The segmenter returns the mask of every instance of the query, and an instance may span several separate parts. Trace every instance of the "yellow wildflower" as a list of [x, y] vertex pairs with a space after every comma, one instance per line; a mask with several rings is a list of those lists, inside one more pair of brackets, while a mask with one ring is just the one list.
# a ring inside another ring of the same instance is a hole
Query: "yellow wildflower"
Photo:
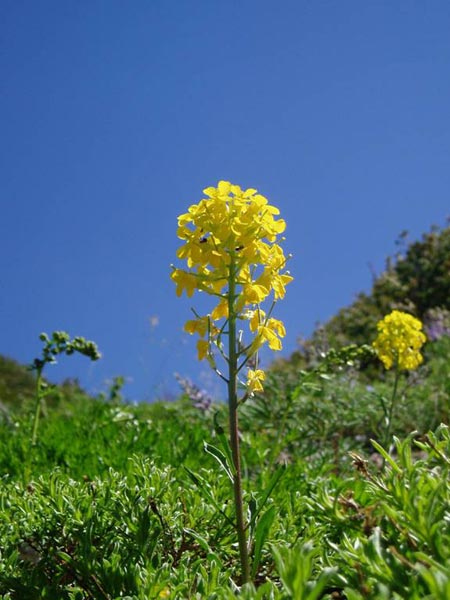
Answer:
[[247, 375], [247, 389], [249, 393], [260, 391], [263, 391], [263, 387], [261, 382], [265, 380], [265, 372], [260, 369], [253, 370], [249, 368]]
[[[267, 199], [252, 188], [244, 190], [238, 186], [226, 181], [219, 181], [217, 186], [204, 189], [205, 197], [189, 207], [188, 211], [178, 217], [178, 236], [184, 243], [177, 251], [177, 257], [186, 262], [187, 269], [174, 268], [171, 278], [176, 284], [179, 297], [185, 291], [189, 297], [197, 290], [219, 297], [219, 302], [208, 316], [188, 321], [184, 330], [204, 338], [208, 331], [208, 343], [220, 343], [220, 336], [224, 326], [213, 327], [215, 320], [234, 318], [246, 318], [250, 320], [250, 330], [257, 338], [247, 351], [254, 352], [265, 342], [274, 350], [281, 350], [280, 338], [284, 336], [283, 323], [270, 319], [268, 323], [260, 305], [271, 296], [275, 301], [285, 296], [285, 286], [293, 279], [285, 269], [286, 258], [281, 247], [276, 243], [278, 235], [285, 230], [286, 225], [283, 219], [276, 218], [279, 213], [278, 208], [270, 205]], [[198, 357], [208, 358], [205, 340], [198, 347]], [[229, 287], [233, 279], [232, 316], [228, 301]], [[244, 316], [250, 312], [254, 314], [252, 318]]]
[[195, 275], [186, 272], [180, 269], [175, 269], [171, 275], [172, 280], [176, 283], [177, 287], [176, 292], [178, 297], [180, 296], [185, 288], [188, 298], [192, 296], [197, 286], [197, 279]]
[[378, 335], [376, 339], [372, 344], [386, 369], [395, 368], [402, 370], [414, 370], [422, 363], [423, 359], [420, 350], [426, 340], [426, 336], [422, 331], [422, 325], [421, 321], [409, 314], [396, 310], [394, 310], [377, 324]]
[[197, 341], [197, 347], [198, 359], [200, 360], [204, 360], [202, 359], [207, 358], [209, 349], [209, 342], [210, 341], [201, 339]]
[[205, 317], [201, 317], [197, 319], [189, 320], [185, 323], [184, 329], [187, 333], [192, 334], [196, 333], [202, 337], [208, 332], [209, 326], [209, 320], [207, 316]]
[[221, 301], [220, 301], [218, 305], [212, 310], [211, 314], [211, 318], [215, 321], [219, 320], [222, 318], [227, 318], [228, 316], [228, 303], [226, 299], [225, 299]]

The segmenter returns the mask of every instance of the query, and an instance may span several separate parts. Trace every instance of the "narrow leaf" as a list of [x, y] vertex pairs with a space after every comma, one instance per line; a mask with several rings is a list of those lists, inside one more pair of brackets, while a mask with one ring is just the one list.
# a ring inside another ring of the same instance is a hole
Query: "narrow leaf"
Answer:
[[226, 456], [221, 450], [214, 446], [204, 441], [204, 450], [209, 454], [215, 458], [221, 467], [227, 475], [232, 483], [234, 482], [234, 478], [229, 464]]
[[252, 577], [254, 578], [257, 573], [261, 557], [262, 549], [276, 515], [276, 507], [272, 505], [261, 517], [256, 524], [255, 533], [255, 541], [252, 571]]
[[252, 514], [251, 519], [251, 526], [253, 526], [255, 520], [265, 505], [272, 492], [285, 472], [286, 468], [283, 464], [275, 471], [271, 478], [267, 487], [264, 491], [262, 497], [258, 501], [258, 506], [254, 513]]

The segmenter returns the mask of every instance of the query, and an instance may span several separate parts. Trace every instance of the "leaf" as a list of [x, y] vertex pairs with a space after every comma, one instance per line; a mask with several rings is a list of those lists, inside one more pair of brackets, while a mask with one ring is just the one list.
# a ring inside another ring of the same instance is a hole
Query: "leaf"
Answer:
[[203, 494], [222, 515], [229, 524], [234, 528], [235, 524], [233, 520], [225, 513], [219, 505], [209, 489], [208, 490], [209, 485], [198, 473], [194, 473], [192, 470], [185, 466], [182, 466], [187, 473], [194, 484], [198, 486], [200, 490]]
[[221, 444], [221, 446], [226, 456], [232, 473], [235, 475], [236, 471], [232, 455], [232, 452], [229, 440], [225, 433], [223, 427], [219, 424], [218, 419], [218, 413], [214, 413], [214, 419], [215, 431]]
[[255, 533], [255, 541], [252, 571], [252, 577], [255, 577], [258, 569], [261, 557], [262, 548], [267, 538], [270, 529], [276, 515], [276, 507], [272, 505], [261, 517], [256, 524]]
[[395, 461], [390, 455], [379, 443], [372, 439], [370, 441], [373, 446], [383, 457], [391, 466], [395, 472], [400, 473], [401, 469]]
[[269, 497], [281, 478], [284, 474], [286, 470], [286, 466], [282, 465], [275, 471], [271, 478], [267, 487], [264, 491], [261, 498], [258, 502], [258, 506], [251, 516], [251, 526], [253, 526], [256, 519], [259, 514], [264, 507]]
[[204, 537], [199, 534], [194, 530], [190, 528], [184, 528], [185, 532], [196, 540], [200, 547], [204, 550], [207, 555], [209, 560], [214, 560], [222, 569], [223, 564], [219, 556], [212, 550], [207, 541]]
[[221, 450], [214, 446], [204, 441], [204, 450], [209, 454], [214, 457], [227, 475], [232, 483], [234, 483], [234, 477], [226, 456]]
[[330, 580], [337, 572], [337, 568], [328, 567], [323, 569], [317, 581], [307, 583], [311, 584], [306, 587], [311, 588], [309, 592], [305, 597], [305, 600], [318, 600], [324, 596], [324, 589], [328, 584]]

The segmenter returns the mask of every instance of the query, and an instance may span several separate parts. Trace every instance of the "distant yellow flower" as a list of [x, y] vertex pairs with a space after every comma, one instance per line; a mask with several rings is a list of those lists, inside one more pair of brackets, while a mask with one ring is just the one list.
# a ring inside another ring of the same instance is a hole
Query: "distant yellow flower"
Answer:
[[373, 345], [380, 359], [383, 363], [386, 369], [395, 368], [402, 370], [414, 370], [422, 363], [423, 359], [420, 350], [426, 340], [426, 336], [422, 331], [422, 325], [421, 321], [409, 314], [396, 310], [394, 310], [377, 324], [378, 335]]

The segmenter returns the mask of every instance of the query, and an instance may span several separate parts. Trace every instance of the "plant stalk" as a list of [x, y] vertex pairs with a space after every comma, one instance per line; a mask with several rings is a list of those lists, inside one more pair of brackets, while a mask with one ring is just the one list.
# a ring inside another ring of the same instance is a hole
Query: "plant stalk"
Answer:
[[36, 445], [40, 414], [42, 397], [41, 385], [42, 383], [42, 368], [37, 368], [36, 393], [36, 397], [35, 408], [32, 433], [31, 442], [32, 447]]
[[[385, 434], [385, 448], [387, 452], [389, 452], [390, 444], [390, 440], [392, 425], [392, 418], [395, 404], [397, 396], [398, 385], [400, 377], [400, 370], [397, 364], [395, 370], [395, 377], [392, 395], [388, 413], [386, 433]], [[383, 469], [385, 464], [385, 460], [383, 458]]]
[[244, 518], [242, 488], [242, 479], [240, 457], [238, 422], [238, 400], [237, 391], [238, 363], [235, 306], [234, 308], [236, 283], [235, 280], [235, 266], [234, 257], [231, 256], [228, 296], [229, 328], [228, 337], [229, 344], [228, 363], [229, 370], [228, 387], [229, 420], [230, 438], [230, 443], [235, 470], [234, 477], [234, 496], [236, 516], [236, 525], [242, 573], [242, 584], [246, 583], [250, 581], [250, 571], [249, 558], [246, 535], [246, 527]]

